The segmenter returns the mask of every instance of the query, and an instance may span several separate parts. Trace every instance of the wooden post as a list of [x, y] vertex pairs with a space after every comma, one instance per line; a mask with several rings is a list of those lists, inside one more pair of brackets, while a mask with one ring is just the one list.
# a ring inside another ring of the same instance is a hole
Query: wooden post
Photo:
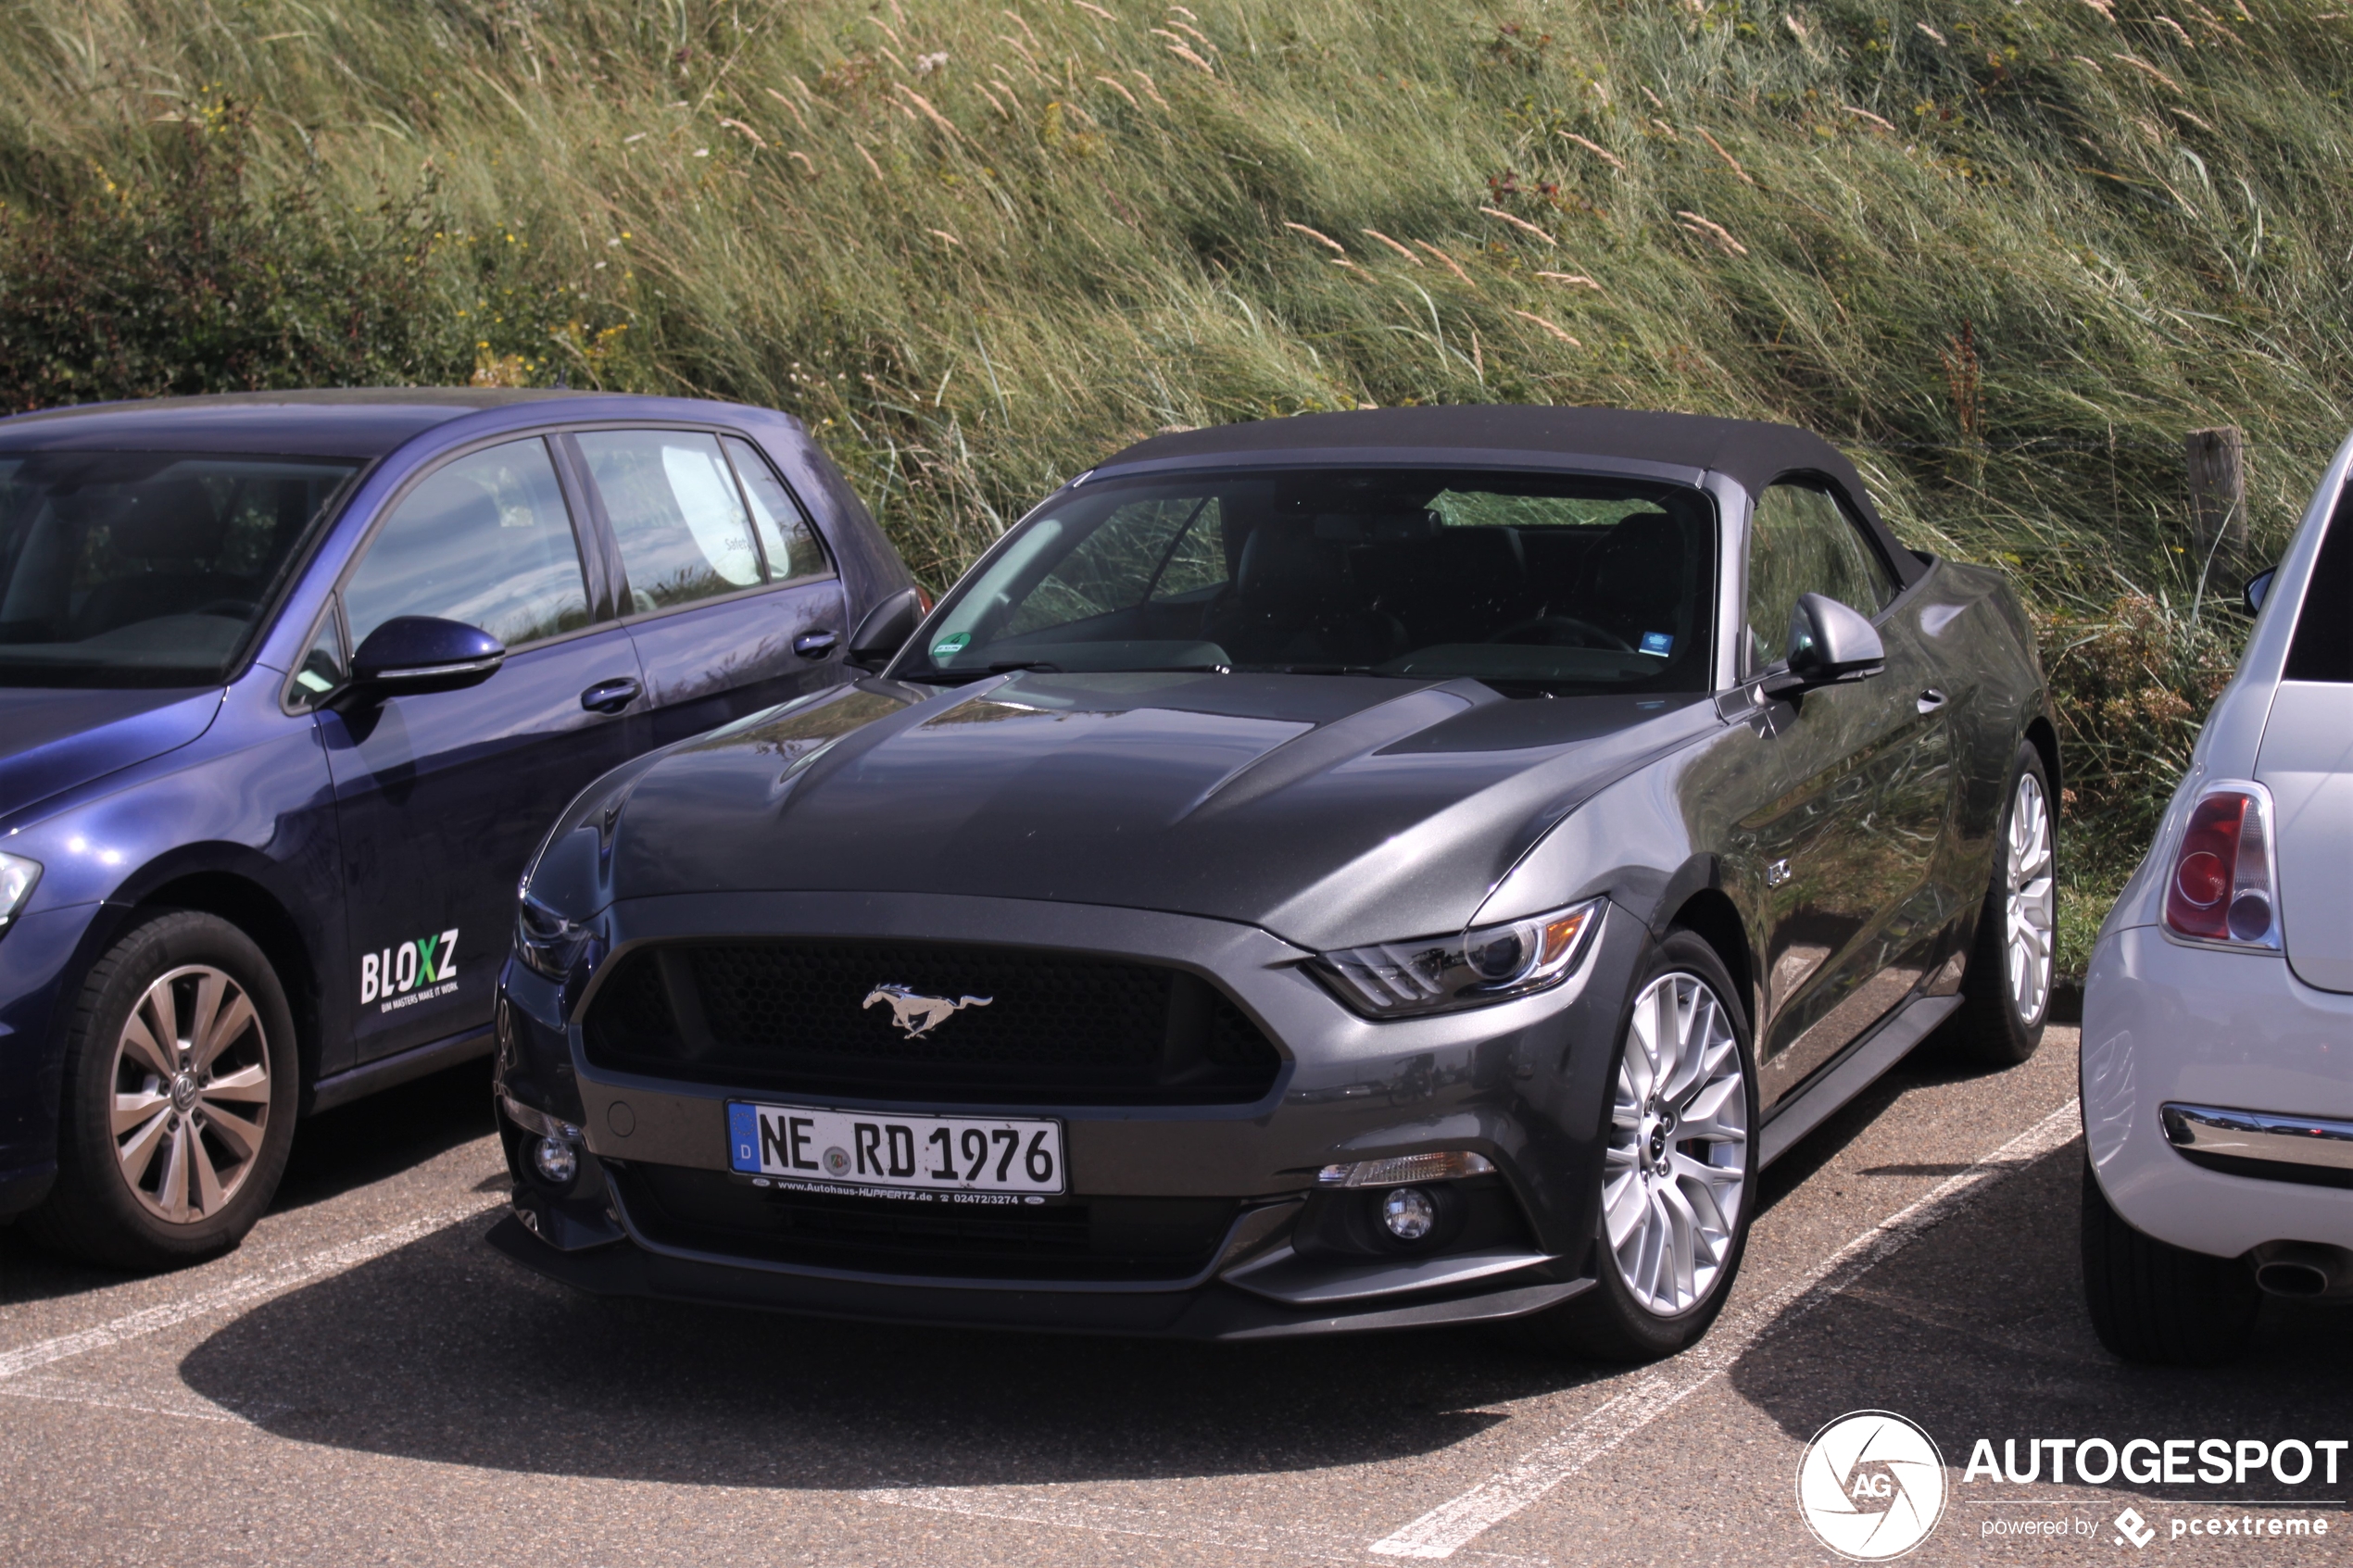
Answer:
[[2236, 426], [2191, 431], [2185, 441], [2188, 486], [2196, 517], [2200, 558], [2215, 552], [2218, 542], [2229, 551], [2242, 551], [2247, 544], [2244, 434]]

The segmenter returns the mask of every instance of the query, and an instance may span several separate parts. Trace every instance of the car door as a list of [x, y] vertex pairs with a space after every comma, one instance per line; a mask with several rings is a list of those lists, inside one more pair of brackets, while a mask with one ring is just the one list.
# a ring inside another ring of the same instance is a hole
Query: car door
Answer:
[[1794, 603], [1803, 593], [1821, 593], [1875, 619], [1887, 652], [1885, 672], [1859, 683], [1825, 687], [1775, 704], [1761, 723], [1761, 806], [1739, 824], [1739, 837], [1757, 863], [1766, 891], [1763, 1027], [1757, 1032], [1761, 1099], [1771, 1105], [1904, 998], [1919, 979], [1941, 926], [1920, 911], [1951, 806], [1954, 771], [1945, 705], [1928, 654], [1905, 616], [1887, 613], [1900, 585], [1890, 566], [1826, 485], [1793, 481], [1769, 486], [1757, 499], [1750, 527], [1745, 593], [1746, 658], [1752, 674], [1781, 660]]
[[617, 556], [623, 616], [648, 684], [647, 744], [661, 746], [846, 679], [847, 606], [841, 583], [804, 511], [753, 444], [735, 435], [683, 429], [578, 430], [569, 437]]
[[305, 664], [308, 685], [333, 688], [342, 672], [332, 665], [393, 616], [431, 615], [482, 627], [509, 646], [505, 665], [481, 685], [322, 712], [321, 725], [334, 785], [354, 972], [343, 977], [357, 1002], [356, 1059], [360, 1062], [488, 1023], [495, 972], [510, 943], [514, 891], [540, 835], [574, 793], [627, 757], [624, 715], [641, 700], [642, 676], [630, 636], [589, 594], [573, 512], [546, 438], [535, 436], [467, 452], [442, 464], [397, 498], [344, 577], [331, 620]]

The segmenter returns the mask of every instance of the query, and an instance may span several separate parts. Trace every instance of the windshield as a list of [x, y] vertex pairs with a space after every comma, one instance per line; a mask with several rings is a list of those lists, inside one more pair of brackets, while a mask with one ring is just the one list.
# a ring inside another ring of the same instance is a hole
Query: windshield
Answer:
[[144, 451], [0, 453], [0, 686], [156, 686], [211, 684], [224, 679], [254, 631], [307, 531], [362, 465], [359, 460]]
[[896, 672], [914, 680], [959, 680], [1018, 666], [1079, 671], [1198, 669], [1478, 679], [1523, 693], [1708, 690], [1714, 546], [1713, 507], [1700, 490], [1608, 477], [1494, 470], [1351, 468], [1197, 473], [1080, 486], [1032, 517], [983, 568], [958, 586]]

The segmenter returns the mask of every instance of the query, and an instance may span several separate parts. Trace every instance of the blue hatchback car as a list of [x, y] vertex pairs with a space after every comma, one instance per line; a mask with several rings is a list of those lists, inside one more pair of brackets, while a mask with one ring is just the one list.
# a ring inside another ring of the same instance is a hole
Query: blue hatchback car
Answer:
[[270, 1202], [297, 1117], [490, 1050], [494, 981], [511, 940], [515, 888], [539, 836], [578, 789], [635, 754], [824, 686], [894, 652], [920, 613], [909, 572], [837, 472], [793, 420], [770, 410], [696, 401], [558, 392], [383, 390], [235, 395], [69, 408], [0, 420], [0, 1211], [48, 1244], [121, 1266], [161, 1266], [233, 1246]]

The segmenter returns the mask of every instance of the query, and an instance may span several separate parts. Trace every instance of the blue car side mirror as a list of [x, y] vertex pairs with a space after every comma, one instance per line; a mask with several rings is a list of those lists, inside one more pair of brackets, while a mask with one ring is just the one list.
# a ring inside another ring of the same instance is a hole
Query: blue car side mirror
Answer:
[[337, 706], [364, 706], [393, 696], [462, 689], [484, 683], [502, 666], [508, 651], [497, 638], [475, 627], [438, 617], [396, 617], [377, 627], [361, 643], [354, 655], [351, 681], [338, 696]]

